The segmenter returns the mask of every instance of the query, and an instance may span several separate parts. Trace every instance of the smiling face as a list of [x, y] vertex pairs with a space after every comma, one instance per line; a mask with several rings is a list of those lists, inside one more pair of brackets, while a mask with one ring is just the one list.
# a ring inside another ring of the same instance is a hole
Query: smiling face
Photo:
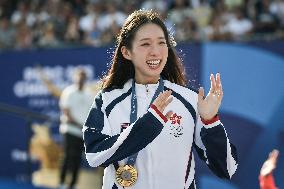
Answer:
[[164, 33], [161, 27], [156, 24], [152, 23], [147, 23], [139, 28], [137, 31], [131, 44], [131, 48], [127, 49], [124, 45], [121, 49], [121, 51], [124, 57], [125, 58], [132, 61], [135, 71], [135, 81], [142, 84], [157, 83], [160, 77], [160, 75], [167, 61], [168, 53], [168, 49], [167, 44]]

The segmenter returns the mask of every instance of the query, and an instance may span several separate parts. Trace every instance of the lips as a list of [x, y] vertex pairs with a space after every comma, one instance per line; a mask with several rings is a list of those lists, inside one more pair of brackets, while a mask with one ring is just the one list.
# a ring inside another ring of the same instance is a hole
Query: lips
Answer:
[[155, 60], [148, 60], [147, 62], [148, 66], [152, 69], [154, 69], [158, 68], [161, 62], [161, 60], [159, 59]]

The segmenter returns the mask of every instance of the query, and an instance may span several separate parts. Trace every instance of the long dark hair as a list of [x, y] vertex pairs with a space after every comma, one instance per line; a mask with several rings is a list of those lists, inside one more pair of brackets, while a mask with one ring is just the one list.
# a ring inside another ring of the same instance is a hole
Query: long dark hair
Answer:
[[185, 77], [185, 71], [180, 59], [177, 55], [173, 45], [174, 42], [172, 37], [170, 37], [165, 25], [156, 12], [149, 10], [139, 10], [132, 13], [126, 20], [119, 33], [117, 37], [116, 48], [112, 60], [112, 64], [106, 76], [104, 76], [104, 81], [103, 88], [108, 88], [117, 87], [121, 88], [130, 78], [134, 78], [135, 70], [132, 62], [124, 58], [121, 51], [121, 47], [124, 46], [128, 49], [132, 49], [132, 42], [138, 29], [145, 24], [152, 23], [156, 24], [161, 27], [164, 33], [166, 40], [168, 48], [168, 58], [165, 66], [161, 74], [161, 77], [174, 83], [184, 86], [188, 83]]

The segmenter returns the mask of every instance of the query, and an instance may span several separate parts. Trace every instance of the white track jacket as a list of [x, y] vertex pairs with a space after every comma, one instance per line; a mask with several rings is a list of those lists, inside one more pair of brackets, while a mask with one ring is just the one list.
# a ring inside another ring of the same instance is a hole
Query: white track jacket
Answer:
[[125, 165], [128, 157], [133, 154], [139, 152], [135, 164], [138, 174], [138, 181], [131, 187], [125, 187], [132, 189], [195, 189], [195, 163], [192, 150], [194, 148], [199, 156], [218, 177], [230, 179], [237, 169], [237, 160], [236, 149], [230, 142], [224, 127], [217, 116], [211, 122], [207, 123], [202, 122], [197, 110], [197, 106], [198, 94], [192, 90], [164, 80], [164, 90], [172, 90], [173, 101], [165, 108], [164, 114], [169, 111], [173, 111], [173, 114], [169, 120], [153, 106], [148, 107], [159, 84], [144, 85], [140, 84], [135, 84], [138, 101], [137, 107], [138, 113], [136, 122], [130, 125], [131, 94], [132, 78], [121, 88], [107, 89], [100, 92], [96, 97], [84, 126], [83, 131], [86, 157], [90, 166], [95, 167], [102, 166], [106, 167], [104, 172], [103, 185], [103, 189], [123, 189], [123, 187], [116, 183], [115, 176], [115, 165]]

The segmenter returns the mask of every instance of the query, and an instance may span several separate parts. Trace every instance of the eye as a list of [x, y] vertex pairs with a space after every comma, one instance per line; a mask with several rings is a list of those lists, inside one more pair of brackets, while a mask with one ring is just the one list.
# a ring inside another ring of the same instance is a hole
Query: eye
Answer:
[[149, 46], [151, 44], [147, 43], [143, 43], [143, 44], [140, 45], [142, 46]]
[[159, 44], [161, 45], [165, 45], [167, 43], [164, 41], [160, 41]]

